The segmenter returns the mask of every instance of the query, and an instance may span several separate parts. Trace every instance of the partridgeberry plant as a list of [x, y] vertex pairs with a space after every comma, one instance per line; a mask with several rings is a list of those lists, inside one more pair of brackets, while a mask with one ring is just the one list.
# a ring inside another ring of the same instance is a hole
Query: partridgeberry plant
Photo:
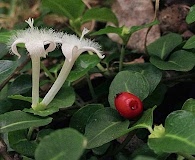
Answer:
[[[186, 6], [189, 1], [182, 5], [174, 4], [171, 8], [183, 15], [179, 17], [174, 11], [171, 15], [175, 21], [182, 16], [182, 28], [189, 29], [183, 33], [170, 31], [159, 31], [164, 23], [158, 17], [165, 13], [166, 8], [171, 7], [164, 1], [150, 2], [151, 13], [155, 10], [154, 17], [145, 19], [139, 15], [148, 14], [143, 6], [144, 12], [140, 11], [142, 7], [148, 0], [140, 1], [109, 0], [105, 1], [97, 0], [93, 1], [85, 0], [53, 0], [29, 1], [2, 0], [0, 7], [0, 124], [0, 159], [10, 160], [14, 159], [25, 160], [136, 160], [195, 160], [195, 96], [194, 92], [195, 72], [195, 32], [188, 23], [195, 22], [195, 5]], [[134, 46], [134, 33], [136, 38], [135, 47], [139, 46], [139, 42], [145, 45], [136, 51], [129, 47]], [[158, 36], [156, 38], [150, 37], [153, 33]], [[185, 21], [183, 16], [189, 11]], [[126, 24], [120, 19], [125, 17]], [[134, 27], [130, 24], [139, 24]], [[132, 19], [131, 15], [136, 17]]]

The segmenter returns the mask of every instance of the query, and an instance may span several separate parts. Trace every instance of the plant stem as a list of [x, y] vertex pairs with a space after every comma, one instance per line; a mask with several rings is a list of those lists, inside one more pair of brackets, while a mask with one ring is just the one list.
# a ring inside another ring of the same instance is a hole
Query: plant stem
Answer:
[[48, 92], [43, 99], [41, 103], [41, 104], [46, 106], [51, 102], [62, 86], [63, 85], [71, 70], [75, 61], [76, 60], [73, 60], [69, 62], [70, 61], [66, 59], [58, 76], [56, 80]]
[[87, 81], [91, 95], [94, 101], [96, 98], [97, 98], [92, 84], [90, 78], [89, 74], [87, 72], [86, 77]]
[[51, 80], [53, 83], [55, 80], [54, 76], [52, 76], [52, 75], [46, 67], [41, 63], [41, 69], [43, 69], [46, 74]]
[[27, 134], [27, 139], [30, 140], [31, 140], [32, 134], [34, 130], [34, 127], [30, 127]]
[[178, 152], [180, 153], [176, 153], [179, 155], [189, 160], [195, 160], [195, 157], [191, 155], [184, 153]]
[[122, 70], [123, 66], [123, 62], [125, 51], [125, 47], [126, 46], [122, 45], [121, 50], [119, 64], [119, 72]]
[[36, 108], [39, 103], [39, 86], [40, 70], [40, 57], [32, 55], [31, 54], [32, 66], [32, 108], [35, 109], [36, 109]]

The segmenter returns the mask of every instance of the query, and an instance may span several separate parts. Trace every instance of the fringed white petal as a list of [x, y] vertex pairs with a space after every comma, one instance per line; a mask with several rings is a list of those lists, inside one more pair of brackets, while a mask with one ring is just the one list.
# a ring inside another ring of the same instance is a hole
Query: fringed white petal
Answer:
[[61, 48], [64, 55], [68, 60], [70, 62], [72, 60], [73, 56], [73, 48], [76, 46], [66, 43], [62, 43], [62, 47]]
[[18, 52], [17, 48], [17, 44], [24, 43], [25, 43], [25, 40], [21, 38], [20, 38], [16, 40], [12, 43], [11, 48], [12, 53], [13, 53], [18, 56], [19, 59], [21, 56]]

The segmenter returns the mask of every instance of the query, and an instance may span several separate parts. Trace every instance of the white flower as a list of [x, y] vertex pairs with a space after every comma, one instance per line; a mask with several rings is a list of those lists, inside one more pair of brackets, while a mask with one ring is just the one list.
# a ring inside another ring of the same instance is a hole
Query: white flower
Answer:
[[91, 51], [96, 53], [101, 59], [105, 57], [101, 54], [101, 48], [99, 44], [89, 39], [84, 39], [84, 35], [88, 33], [89, 31], [88, 29], [84, 28], [80, 39], [76, 36], [75, 35], [71, 35], [65, 34], [62, 38], [62, 51], [64, 55], [69, 61], [76, 60], [78, 56], [82, 53], [86, 51]]
[[40, 58], [42, 57], [46, 57], [47, 53], [52, 51], [56, 48], [57, 44], [62, 42], [61, 41], [62, 33], [55, 33], [54, 30], [50, 29], [46, 30], [47, 29], [39, 29], [33, 26], [34, 20], [29, 18], [26, 22], [28, 23], [30, 27], [29, 28], [25, 30], [17, 31], [16, 34], [11, 37], [8, 45], [10, 46], [11, 50], [12, 53], [16, 55], [20, 58], [21, 55], [19, 54], [17, 49], [17, 45], [21, 43], [25, 44], [25, 47], [29, 53], [32, 61], [32, 108], [35, 110], [39, 110], [44, 109], [43, 106], [39, 105], [39, 87], [40, 67]]
[[56, 47], [56, 45], [57, 43], [61, 43], [61, 33], [55, 33], [54, 30], [50, 29], [39, 29], [33, 26], [34, 20], [29, 18], [26, 22], [29, 24], [30, 28], [29, 28], [25, 30], [17, 31], [16, 34], [11, 37], [9, 43], [10, 48], [11, 46], [11, 51], [20, 58], [20, 54], [18, 52], [17, 48], [17, 44], [24, 43], [26, 48], [30, 55], [30, 56], [33, 55], [40, 57], [46, 57], [47, 53], [53, 51]]
[[90, 31], [85, 28], [83, 31], [80, 40], [77, 36], [73, 35], [64, 34], [64, 35], [62, 38], [62, 51], [66, 59], [58, 76], [55, 82], [49, 91], [44, 98], [41, 103], [41, 105], [46, 106], [50, 103], [53, 99], [64, 83], [70, 72], [76, 60], [80, 54], [86, 51], [91, 51], [96, 53], [101, 59], [105, 57], [101, 53], [101, 48], [99, 44], [89, 39], [84, 39], [84, 35], [88, 33]]

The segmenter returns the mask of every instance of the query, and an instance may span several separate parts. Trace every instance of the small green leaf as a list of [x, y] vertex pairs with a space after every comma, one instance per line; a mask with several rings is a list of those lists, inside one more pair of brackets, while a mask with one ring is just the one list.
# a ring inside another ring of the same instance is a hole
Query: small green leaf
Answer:
[[19, 110], [15, 110], [15, 111], [8, 112], [1, 115], [0, 116], [0, 133], [3, 133], [17, 130], [24, 129], [31, 127], [35, 127], [42, 126], [49, 124], [52, 120], [52, 118], [43, 118], [37, 117], [27, 113], [23, 112]]
[[93, 148], [99, 147], [100, 146], [111, 141], [112, 140], [121, 136], [127, 131], [129, 125], [129, 121], [127, 120], [124, 121], [121, 116], [117, 113], [117, 111], [111, 108], [105, 108], [97, 110], [91, 117], [90, 117], [85, 129], [85, 135], [88, 141], [87, 147], [88, 149]]
[[195, 152], [195, 127], [195, 115], [191, 112], [183, 110], [177, 110], [179, 111], [175, 111], [168, 115], [168, 116], [165, 121], [165, 133], [163, 137], [159, 138], [149, 138], [148, 144], [150, 148], [154, 150], [156, 154], [157, 153], [163, 152], [168, 153], [179, 153], [177, 152], [188, 154], [192, 154], [192, 156]]
[[34, 141], [28, 141], [26, 137], [27, 133], [27, 130], [16, 130], [18, 131], [13, 131], [8, 133], [9, 144], [12, 149], [17, 152], [23, 155], [33, 157], [34, 155], [35, 150], [38, 144]]
[[58, 130], [49, 135], [44, 137], [39, 144], [35, 152], [35, 159], [38, 160], [78, 160], [82, 154], [86, 146], [87, 142], [84, 136], [74, 129], [68, 128], [64, 129]]
[[185, 49], [191, 49], [195, 48], [195, 36], [193, 36], [188, 39], [183, 47]]
[[175, 33], [171, 33], [166, 35], [158, 39], [154, 42], [152, 43], [148, 46], [147, 45], [147, 50], [150, 56], [156, 56], [162, 60], [166, 59], [171, 52], [175, 48], [180, 44], [181, 44], [182, 40], [182, 39], [181, 35]]
[[96, 55], [92, 55], [84, 54], [80, 56], [79, 56], [75, 64], [74, 68], [70, 73], [67, 79], [67, 81], [68, 81], [72, 82], [77, 80], [85, 75], [100, 62], [100, 58]]
[[123, 29], [123, 27], [118, 27], [108, 26], [104, 27], [106, 28], [101, 29], [98, 31], [92, 33], [91, 35], [93, 36], [97, 35], [101, 35], [111, 33], [115, 33], [119, 35], [119, 37], [122, 33]]
[[157, 57], [153, 57], [153, 55], [150, 59], [150, 62], [158, 68], [162, 70], [166, 70], [183, 71], [190, 71], [195, 65], [195, 54], [193, 53], [182, 50], [180, 50], [171, 54], [170, 59], [169, 57], [168, 61], [164, 61]]
[[42, 6], [49, 9], [51, 11], [58, 14], [65, 16], [70, 19], [73, 20], [77, 19], [78, 18], [83, 14], [85, 7], [84, 2], [83, 4], [82, 0], [54, 0], [56, 1], [52, 0], [42, 0]]
[[82, 18], [82, 23], [93, 20], [104, 22], [111, 22], [115, 24], [116, 26], [118, 25], [118, 21], [116, 16], [115, 15], [112, 11], [111, 9], [107, 8], [93, 8], [88, 10], [84, 13], [84, 14]]
[[154, 91], [156, 87], [159, 83], [162, 77], [162, 72], [157, 68], [151, 64], [149, 63], [145, 63], [141, 64], [134, 64], [124, 67], [123, 71], [124, 70], [128, 70], [138, 72], [142, 74], [146, 79], [149, 85], [150, 89], [150, 94]]
[[182, 107], [182, 111], [183, 110], [189, 111], [195, 114], [195, 99], [191, 98], [187, 100], [186, 100]]
[[141, 73], [132, 71], [120, 71], [115, 77], [110, 86], [109, 93], [109, 102], [111, 107], [114, 108], [115, 108], [114, 103], [114, 99], [117, 94], [121, 92], [128, 92], [132, 93], [137, 96], [142, 100], [144, 100], [149, 94], [149, 89], [150, 91], [149, 85], [146, 79]]
[[1, 79], [0, 77], [0, 83], [1, 83], [13, 73], [17, 67], [17, 62], [15, 61], [4, 60], [0, 60], [0, 75]]
[[8, 91], [8, 95], [16, 95], [25, 93], [31, 89], [32, 87], [31, 76], [26, 74], [24, 74], [22, 75], [17, 77], [11, 84]]
[[70, 123], [70, 127], [78, 130], [79, 132], [84, 133], [85, 127], [91, 115], [98, 110], [103, 108], [103, 105], [99, 104], [90, 104], [86, 105], [85, 107], [83, 107], [80, 109], [75, 113], [73, 115], [71, 118]]
[[186, 17], [186, 22], [189, 24], [194, 22], [195, 20], [195, 5], [191, 6], [190, 10], [187, 16]]
[[25, 101], [31, 103], [32, 103], [32, 97], [27, 97], [20, 95], [10, 95], [12, 96], [8, 96], [8, 98], [19, 100]]

